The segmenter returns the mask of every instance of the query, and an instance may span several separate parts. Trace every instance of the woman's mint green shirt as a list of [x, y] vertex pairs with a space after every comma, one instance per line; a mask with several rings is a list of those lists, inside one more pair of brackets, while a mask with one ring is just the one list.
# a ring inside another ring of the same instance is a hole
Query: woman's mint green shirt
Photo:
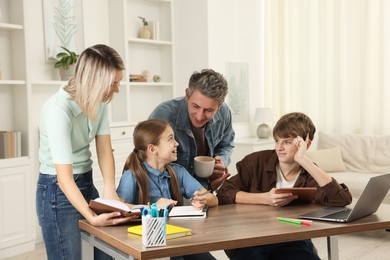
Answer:
[[107, 112], [107, 104], [103, 103], [100, 105], [98, 110], [96, 120], [92, 121], [86, 117], [78, 103], [71, 99], [69, 94], [63, 89], [65, 85], [60, 87], [59, 91], [49, 98], [43, 106], [39, 126], [39, 130], [40, 144], [39, 149], [40, 173], [56, 175], [55, 164], [73, 164], [73, 174], [86, 173], [92, 169], [92, 164], [90, 148], [90, 142], [98, 135], [110, 135], [109, 124]]

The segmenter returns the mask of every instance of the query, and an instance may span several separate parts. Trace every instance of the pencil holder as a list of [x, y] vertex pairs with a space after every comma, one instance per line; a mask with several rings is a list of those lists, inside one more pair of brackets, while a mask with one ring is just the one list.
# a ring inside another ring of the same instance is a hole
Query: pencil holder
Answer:
[[166, 246], [166, 233], [165, 235], [166, 227], [166, 222], [165, 222], [163, 217], [154, 217], [142, 216], [142, 241], [144, 246], [147, 247], [151, 247]]

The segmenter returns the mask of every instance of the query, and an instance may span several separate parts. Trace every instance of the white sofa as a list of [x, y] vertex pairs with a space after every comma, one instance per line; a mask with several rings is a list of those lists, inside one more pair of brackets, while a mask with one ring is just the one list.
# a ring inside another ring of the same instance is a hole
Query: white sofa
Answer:
[[[370, 177], [386, 173], [390, 173], [390, 136], [380, 135], [337, 134], [331, 135], [320, 131], [316, 137], [317, 141], [313, 148], [308, 149], [308, 154], [316, 164], [332, 176], [340, 183], [345, 183], [348, 187], [353, 197], [357, 198], [364, 188]], [[383, 203], [390, 204], [390, 193], [389, 191]]]

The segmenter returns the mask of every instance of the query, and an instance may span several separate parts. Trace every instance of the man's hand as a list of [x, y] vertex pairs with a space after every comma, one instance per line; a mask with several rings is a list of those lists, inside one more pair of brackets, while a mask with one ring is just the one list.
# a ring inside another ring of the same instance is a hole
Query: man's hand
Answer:
[[217, 190], [230, 175], [227, 168], [224, 164], [220, 156], [215, 156], [215, 162], [213, 174], [208, 178], [209, 182], [211, 186], [212, 190]]

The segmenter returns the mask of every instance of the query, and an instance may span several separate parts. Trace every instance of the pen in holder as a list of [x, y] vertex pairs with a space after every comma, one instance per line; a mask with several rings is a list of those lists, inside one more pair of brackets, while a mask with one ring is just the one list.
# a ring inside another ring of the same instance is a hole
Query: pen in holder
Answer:
[[151, 247], [166, 246], [166, 217], [165, 211], [168, 211], [165, 208], [164, 213], [164, 217], [153, 217], [153, 215], [149, 214], [142, 214], [142, 241], [144, 246], [147, 247]]

